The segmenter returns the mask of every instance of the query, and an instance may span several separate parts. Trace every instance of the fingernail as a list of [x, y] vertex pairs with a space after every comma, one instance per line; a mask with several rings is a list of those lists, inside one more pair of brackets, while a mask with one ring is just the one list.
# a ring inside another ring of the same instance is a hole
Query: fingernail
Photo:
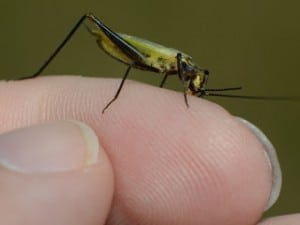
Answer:
[[59, 172], [69, 171], [81, 169], [98, 162], [99, 146], [98, 139], [93, 130], [83, 123], [76, 121], [59, 121], [56, 122], [33, 126], [19, 129], [0, 135], [0, 166], [7, 169], [23, 173], [36, 173]]
[[280, 194], [282, 183], [282, 175], [280, 166], [276, 151], [274, 147], [270, 141], [262, 131], [254, 125], [248, 121], [242, 118], [238, 117], [237, 117], [245, 126], [249, 128], [252, 132], [260, 141], [263, 145], [265, 150], [265, 154], [267, 161], [268, 162], [272, 172], [272, 189], [270, 194], [268, 203], [266, 206], [265, 211], [272, 207], [277, 200]]

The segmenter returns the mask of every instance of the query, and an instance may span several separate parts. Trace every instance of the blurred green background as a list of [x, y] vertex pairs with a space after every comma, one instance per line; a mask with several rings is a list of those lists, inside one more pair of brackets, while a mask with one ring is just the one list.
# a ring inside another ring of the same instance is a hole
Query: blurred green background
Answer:
[[[300, 2], [292, 0], [247, 0], [243, 1], [235, 0], [221, 1], [211, 0], [163, 1], [159, 0], [145, 1], [130, 0], [124, 1], [103, 1], [99, 0], [73, 1], [39, 1], [35, 0], [19, 1], [0, 0], [1, 47], [0, 62], [1, 67], [0, 78], [7, 79], [32, 74], [45, 60], [83, 13], [92, 12], [105, 22], [113, 30], [137, 36], [179, 49], [191, 55], [201, 66], [210, 70], [209, 87], [219, 87], [244, 86], [243, 94], [268, 95], [300, 95], [299, 85], [300, 79], [299, 65], [300, 53], [300, 31], [299, 27], [300, 17]], [[235, 115], [245, 118], [257, 125], [265, 132], [277, 149], [283, 172], [283, 189], [279, 201], [266, 215], [286, 214], [300, 211], [300, 175], [299, 126], [300, 102], [280, 102], [211, 98]], [[83, 27], [44, 73], [49, 74], [81, 74], [89, 76], [110, 76], [121, 77], [127, 67], [108, 57], [99, 50], [93, 39]], [[131, 79], [158, 85], [161, 79], [156, 74], [135, 70], [129, 75]], [[182, 90], [180, 82], [175, 77], [169, 79], [166, 86], [171, 89]]]

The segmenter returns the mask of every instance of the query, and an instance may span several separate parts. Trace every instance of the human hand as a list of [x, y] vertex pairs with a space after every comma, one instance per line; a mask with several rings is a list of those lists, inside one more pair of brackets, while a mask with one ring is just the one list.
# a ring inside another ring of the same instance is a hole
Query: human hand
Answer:
[[[92, 224], [147, 224], [180, 225], [199, 224], [246, 225], [255, 224], [260, 218], [265, 208], [276, 200], [280, 189], [280, 168], [267, 139], [262, 143], [263, 134], [250, 124], [234, 117], [217, 105], [206, 100], [189, 97], [190, 108], [186, 109], [181, 94], [127, 81], [117, 101], [102, 115], [101, 112], [106, 103], [110, 100], [118, 86], [119, 80], [72, 77], [44, 77], [30, 80], [0, 83], [0, 133], [0, 172], [1, 188], [0, 219], [2, 224], [45, 224]], [[285, 219], [300, 220], [298, 214], [287, 218], [277, 218], [278, 224], [287, 224]], [[82, 121], [93, 129], [95, 133], [83, 124], [67, 120]], [[20, 130], [13, 130], [21, 127], [27, 127]], [[271, 224], [266, 221], [260, 225]]]

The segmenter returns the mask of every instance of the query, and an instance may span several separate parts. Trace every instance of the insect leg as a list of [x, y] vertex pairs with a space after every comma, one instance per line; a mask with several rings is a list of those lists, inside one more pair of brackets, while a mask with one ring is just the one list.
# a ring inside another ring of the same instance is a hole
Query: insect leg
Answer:
[[83, 15], [78, 21], [72, 29], [61, 43], [56, 49], [44, 63], [39, 69], [39, 70], [32, 75], [18, 79], [21, 80], [27, 79], [34, 78], [40, 75], [44, 70], [51, 62], [55, 57], [62, 49], [65, 45], [70, 39], [77, 30], [82, 23], [87, 17], [87, 15]]
[[124, 83], [128, 76], [129, 72], [131, 69], [133, 65], [129, 65], [124, 75], [117, 91], [115, 95], [111, 101], [103, 108], [102, 113], [103, 115], [105, 111], [116, 99], [117, 99], [124, 84]]
[[205, 89], [207, 85], [209, 76], [209, 71], [205, 69], [203, 70], [204, 72], [204, 81], [203, 88]]
[[187, 83], [185, 79], [184, 78], [183, 74], [182, 61], [182, 55], [181, 53], [177, 53], [177, 57], [176, 55], [177, 61], [177, 68], [179, 77], [183, 84], [184, 92], [184, 98], [186, 106], [189, 107], [188, 101], [187, 98], [187, 87], [188, 81]]
[[169, 75], [165, 74], [163, 80], [161, 82], [159, 87], [162, 88], [164, 85]]

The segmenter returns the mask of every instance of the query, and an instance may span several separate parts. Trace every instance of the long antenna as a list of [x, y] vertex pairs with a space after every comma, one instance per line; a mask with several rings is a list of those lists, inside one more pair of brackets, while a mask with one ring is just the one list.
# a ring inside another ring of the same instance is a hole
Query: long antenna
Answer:
[[215, 92], [233, 91], [240, 90], [243, 88], [241, 87], [231, 87], [227, 88], [208, 88], [201, 90], [198, 97], [207, 96], [221, 97], [228, 98], [250, 99], [255, 100], [265, 100], [284, 101], [300, 101], [300, 96], [263, 96], [245, 95], [241, 95], [217, 93]]
[[241, 87], [230, 87], [228, 88], [216, 88], [212, 89], [208, 88], [203, 91], [205, 92], [211, 92], [226, 91], [240, 90], [243, 88]]
[[300, 101], [300, 96], [256, 96], [240, 95], [226, 94], [216, 93], [204, 92], [203, 95], [208, 96], [212, 96], [228, 98], [232, 98], [247, 99], [262, 100], [266, 100], [283, 101]]

